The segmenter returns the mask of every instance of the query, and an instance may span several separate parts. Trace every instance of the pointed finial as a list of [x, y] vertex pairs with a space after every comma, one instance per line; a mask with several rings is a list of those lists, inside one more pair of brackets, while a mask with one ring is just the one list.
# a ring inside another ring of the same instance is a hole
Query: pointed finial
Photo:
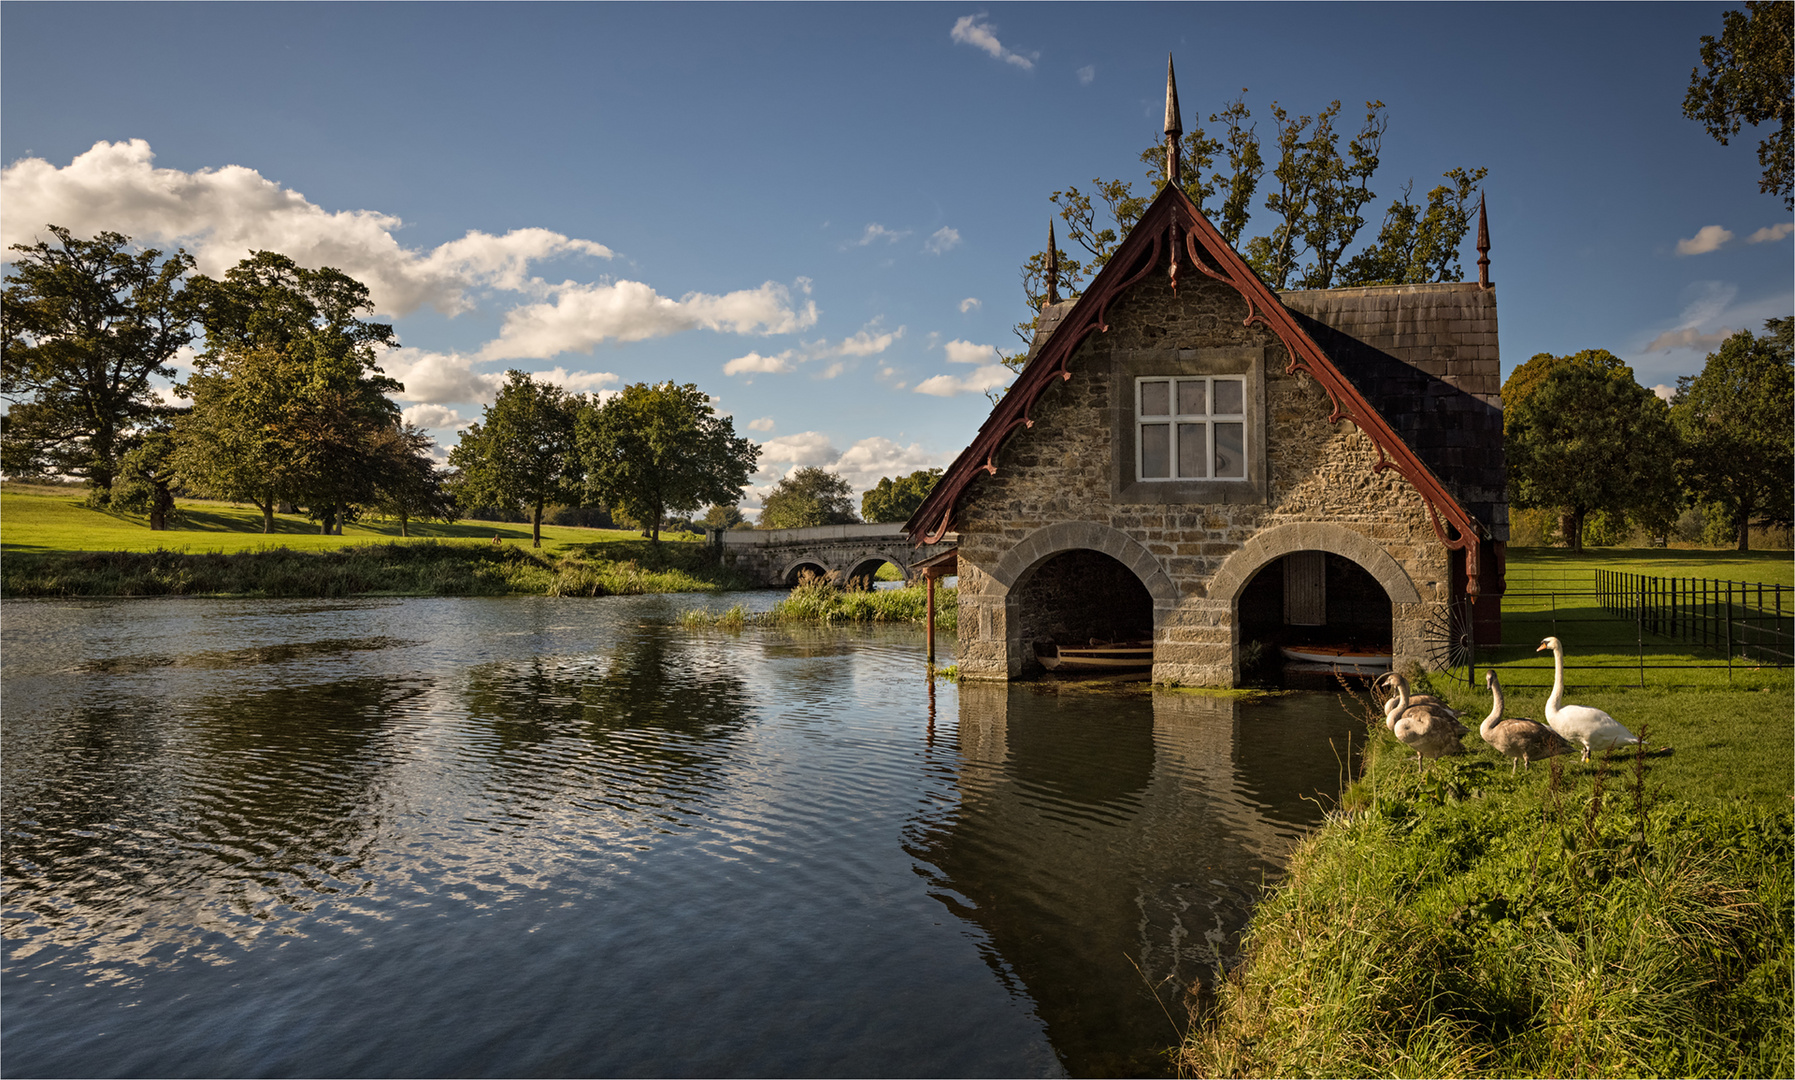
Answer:
[[1046, 304], [1056, 304], [1060, 302], [1057, 284], [1059, 270], [1054, 225], [1050, 216], [1049, 239], [1047, 254], [1046, 279]]
[[1176, 186], [1180, 184], [1180, 167], [1178, 145], [1183, 132], [1178, 104], [1172, 55], [1168, 53], [1165, 121], [1166, 151], [1166, 174], [1168, 182]]
[[1491, 284], [1489, 278], [1489, 261], [1488, 254], [1491, 246], [1489, 238], [1484, 196], [1480, 189], [1478, 233], [1476, 247], [1479, 253], [1478, 268], [1480, 287], [1489, 288]]

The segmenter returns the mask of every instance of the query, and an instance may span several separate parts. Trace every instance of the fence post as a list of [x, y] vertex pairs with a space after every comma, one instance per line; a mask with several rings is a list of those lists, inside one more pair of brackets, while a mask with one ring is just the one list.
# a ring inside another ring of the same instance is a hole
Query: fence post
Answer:
[[1474, 599], [1466, 598], [1466, 605], [1467, 643], [1468, 647], [1467, 660], [1467, 684], [1469, 688], [1475, 689], [1476, 644]]
[[1727, 580], [1726, 619], [1726, 641], [1728, 676], [1730, 682], [1732, 678], [1733, 659], [1732, 638], [1733, 588], [1733, 582]]
[[1647, 586], [1645, 577], [1641, 575], [1638, 580], [1638, 601], [1636, 609], [1636, 618], [1640, 688], [1644, 690], [1643, 638], [1646, 607], [1645, 599]]

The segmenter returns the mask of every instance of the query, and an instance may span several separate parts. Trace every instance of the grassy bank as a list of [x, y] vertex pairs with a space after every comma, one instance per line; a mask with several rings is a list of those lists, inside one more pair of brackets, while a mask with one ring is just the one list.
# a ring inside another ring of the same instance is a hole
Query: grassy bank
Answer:
[[521, 594], [577, 596], [723, 590], [746, 587], [736, 573], [711, 563], [708, 552], [699, 545], [665, 543], [657, 550], [645, 541], [622, 541], [541, 551], [513, 545], [422, 540], [402, 543], [358, 543], [323, 551], [297, 551], [283, 547], [231, 552], [7, 552], [0, 564], [0, 597], [199, 596], [333, 597], [360, 595], [496, 595]]
[[[897, 589], [865, 590], [843, 590], [831, 575], [824, 577], [808, 576], [784, 598], [764, 613], [749, 614], [740, 604], [718, 614], [696, 609], [681, 613], [679, 623], [693, 628], [712, 626], [734, 630], [749, 625], [831, 625], [865, 623], [925, 623], [927, 614], [926, 588], [919, 584]], [[957, 590], [936, 585], [936, 629], [942, 633], [957, 633]]]
[[[1364, 773], [1329, 821], [1293, 855], [1288, 874], [1257, 910], [1241, 967], [1228, 977], [1180, 1050], [1180, 1068], [1193, 1075], [1390, 1076], [1433, 1075], [1791, 1075], [1795, 1062], [1791, 977], [1792, 858], [1790, 693], [1780, 690], [1611, 691], [1586, 698], [1674, 753], [1583, 764], [1559, 757], [1512, 778], [1506, 761], [1469, 736], [1466, 758], [1447, 759], [1424, 776], [1380, 723], [1369, 723]], [[1487, 713], [1487, 697], [1452, 695], [1477, 718]]]

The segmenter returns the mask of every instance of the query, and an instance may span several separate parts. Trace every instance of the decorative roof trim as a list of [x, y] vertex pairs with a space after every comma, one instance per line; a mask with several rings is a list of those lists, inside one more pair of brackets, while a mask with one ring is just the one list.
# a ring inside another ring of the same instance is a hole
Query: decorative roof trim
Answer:
[[1032, 409], [1055, 379], [1070, 381], [1069, 361], [1090, 334], [1108, 331], [1107, 311], [1120, 295], [1159, 266], [1162, 250], [1166, 250], [1174, 294], [1178, 283], [1180, 248], [1197, 272], [1233, 287], [1248, 304], [1243, 325], [1261, 324], [1283, 342], [1290, 357], [1285, 373], [1305, 372], [1323, 388], [1331, 401], [1330, 424], [1349, 419], [1372, 440], [1380, 454], [1372, 472], [1393, 469], [1418, 491], [1427, 507], [1436, 534], [1445, 548], [1466, 552], [1467, 594], [1479, 596], [1477, 549], [1485, 531], [1356, 387], [1345, 377], [1278, 299], [1176, 185], [1166, 184], [1071, 311], [1060, 322], [986, 420], [970, 445], [958, 456], [903, 529], [915, 543], [935, 543], [951, 529], [959, 497], [980, 471], [996, 474], [995, 456], [1016, 429], [1033, 426]]

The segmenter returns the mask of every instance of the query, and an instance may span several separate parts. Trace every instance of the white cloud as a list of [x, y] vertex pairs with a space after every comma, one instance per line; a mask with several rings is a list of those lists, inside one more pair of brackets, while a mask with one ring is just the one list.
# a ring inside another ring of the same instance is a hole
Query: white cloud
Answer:
[[454, 410], [438, 404], [419, 404], [404, 408], [401, 419], [420, 428], [436, 431], [459, 431], [474, 422], [463, 418]]
[[881, 333], [875, 332], [882, 319], [874, 319], [854, 335], [845, 339], [831, 350], [834, 355], [862, 357], [882, 353], [892, 344], [903, 336], [905, 329], [902, 325], [892, 331]]
[[998, 361], [998, 352], [995, 346], [977, 344], [963, 340], [953, 340], [946, 343], [943, 347], [947, 360], [952, 363], [975, 364], [991, 364]]
[[964, 16], [957, 20], [950, 32], [951, 40], [957, 43], [968, 44], [985, 52], [995, 58], [1027, 70], [1032, 70], [1034, 64], [1032, 59], [1004, 47], [994, 33], [994, 26], [985, 20], [985, 16], [981, 14], [976, 16]]
[[1779, 241], [1795, 233], [1795, 223], [1783, 222], [1761, 228], [1753, 232], [1745, 241], [1749, 244], [1754, 244]]
[[1675, 393], [1675, 387], [1668, 384], [1657, 384], [1650, 388], [1652, 393], [1667, 403], [1671, 401]]
[[1701, 228], [1694, 237], [1678, 240], [1676, 247], [1677, 254], [1684, 256], [1702, 254], [1714, 251], [1733, 239], [1734, 234], [1718, 225], [1709, 225]]
[[853, 242], [851, 246], [867, 246], [878, 240], [882, 239], [888, 242], [895, 242], [911, 235], [911, 230], [896, 230], [888, 229], [879, 223], [869, 223], [860, 239]]
[[1687, 327], [1661, 333], [1645, 347], [1644, 351], [1650, 353], [1681, 348], [1704, 352], [1715, 349], [1736, 331], [1723, 327], [1717, 331], [1705, 333], [1693, 327]]
[[959, 245], [961, 241], [961, 237], [958, 231], [950, 227], [943, 227], [932, 234], [930, 238], [924, 247], [925, 252], [938, 255], [943, 254]]
[[1086, 65], [1077, 69], [1075, 73], [1080, 84], [1087, 87], [1093, 83], [1096, 75], [1096, 69], [1094, 65]]
[[603, 389], [621, 381], [619, 374], [607, 372], [588, 372], [582, 371], [568, 372], [565, 368], [557, 367], [546, 371], [531, 372], [531, 377], [536, 381], [555, 385], [574, 393], [597, 393], [602, 400], [615, 395], [617, 391], [607, 391]]
[[982, 392], [1006, 386], [1015, 373], [1000, 362], [980, 367], [965, 377], [944, 374], [931, 377], [918, 384], [913, 392], [934, 396], [950, 397], [965, 393]]
[[747, 425], [748, 429], [753, 431], [765, 433], [770, 432], [775, 429], [775, 423], [774, 418], [770, 416], [766, 416], [750, 421]]
[[630, 342], [700, 328], [739, 334], [785, 334], [813, 326], [819, 316], [814, 300], [794, 306], [790, 288], [770, 281], [756, 288], [717, 295], [689, 293], [677, 301], [660, 295], [647, 284], [627, 280], [603, 284], [562, 283], [553, 301], [516, 308], [507, 313], [499, 337], [482, 348], [482, 359], [546, 358], [570, 351], [590, 352], [601, 341]]
[[774, 470], [773, 465], [785, 465], [794, 468], [831, 465], [841, 457], [841, 452], [831, 444], [828, 436], [816, 431], [808, 431], [792, 435], [778, 437], [761, 444], [761, 468], [763, 473], [782, 473], [786, 470]]
[[982, 301], [974, 297], [969, 297], [962, 300], [959, 305], [960, 312], [964, 314], [970, 311], [982, 308]]
[[876, 485], [882, 477], [907, 475], [918, 470], [946, 464], [942, 458], [926, 451], [919, 445], [901, 446], [885, 437], [872, 437], [858, 441], [838, 458], [828, 469], [847, 480], [858, 491], [863, 491]]
[[471, 369], [477, 358], [451, 353], [447, 354], [408, 348], [385, 353], [379, 360], [383, 371], [403, 384], [405, 390], [395, 395], [402, 401], [425, 403], [490, 402], [504, 382], [503, 374], [475, 372]]
[[723, 370], [726, 375], [787, 373], [795, 369], [792, 359], [793, 351], [787, 350], [773, 356], [764, 356], [756, 352], [732, 359], [724, 365]]
[[369, 210], [328, 211], [249, 168], [234, 165], [191, 172], [153, 167], [154, 153], [145, 139], [116, 142], [101, 141], [60, 169], [41, 158], [24, 158], [0, 170], [0, 197], [7, 209], [0, 227], [0, 246], [50, 239], [45, 223], [61, 224], [82, 237], [113, 229], [146, 244], [187, 247], [203, 272], [217, 277], [254, 250], [278, 250], [306, 267], [334, 266], [367, 285], [378, 312], [401, 316], [428, 305], [453, 316], [474, 306], [470, 293], [488, 289], [539, 294], [545, 285], [527, 272], [534, 262], [573, 254], [609, 259], [614, 253], [604, 245], [538, 228], [517, 229], [500, 236], [476, 231], [427, 251], [402, 246], [394, 235], [404, 224], [397, 216]]
[[833, 379], [840, 375], [846, 369], [847, 365], [845, 361], [838, 361], [829, 365], [817, 374], [816, 378], [823, 380]]

